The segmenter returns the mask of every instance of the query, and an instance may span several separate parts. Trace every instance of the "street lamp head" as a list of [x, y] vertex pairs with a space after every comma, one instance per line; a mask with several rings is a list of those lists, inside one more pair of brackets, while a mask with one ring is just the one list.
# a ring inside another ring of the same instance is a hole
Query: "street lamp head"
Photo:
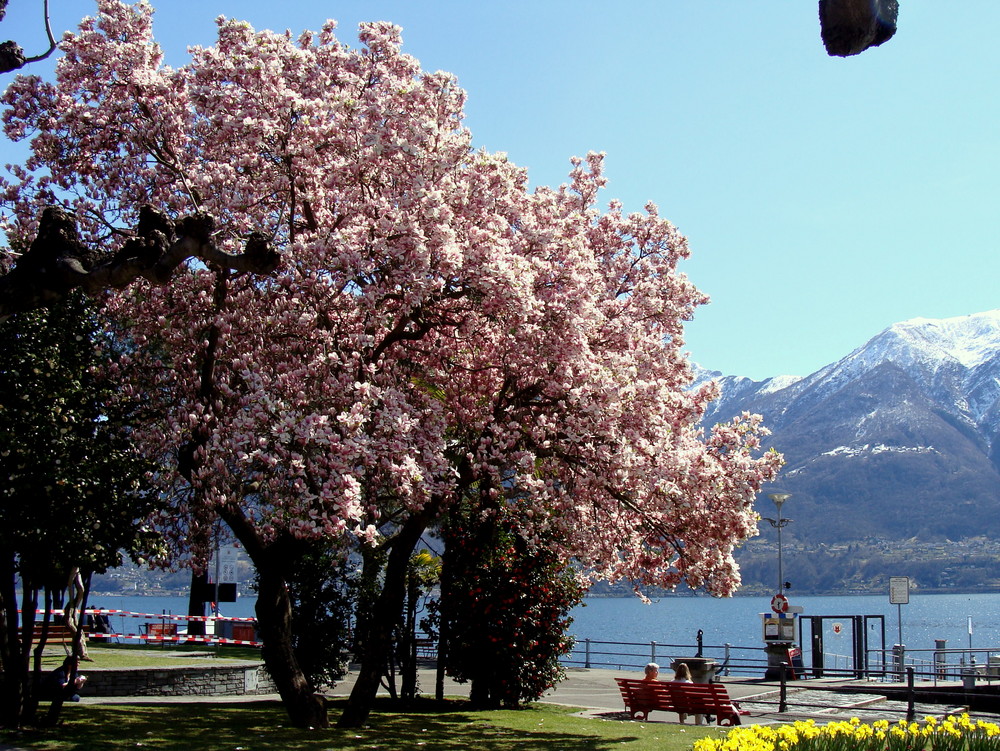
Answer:
[[786, 500], [791, 497], [791, 493], [773, 493], [768, 496], [773, 502], [777, 508], [780, 514], [781, 506]]

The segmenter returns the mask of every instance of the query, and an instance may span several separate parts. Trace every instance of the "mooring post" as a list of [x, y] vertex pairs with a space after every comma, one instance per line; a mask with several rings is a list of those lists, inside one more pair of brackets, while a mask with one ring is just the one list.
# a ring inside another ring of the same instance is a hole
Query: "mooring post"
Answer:
[[915, 718], [915, 670], [913, 666], [906, 667], [907, 679], [907, 714], [906, 716], [907, 722], [913, 722]]
[[788, 663], [782, 662], [779, 670], [780, 676], [779, 709], [779, 713], [783, 713], [787, 712], [787, 673]]

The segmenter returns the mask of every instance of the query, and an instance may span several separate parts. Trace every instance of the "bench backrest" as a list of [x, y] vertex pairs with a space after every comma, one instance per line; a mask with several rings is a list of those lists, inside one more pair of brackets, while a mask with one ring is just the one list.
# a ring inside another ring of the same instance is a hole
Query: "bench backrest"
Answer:
[[706, 708], [719, 709], [732, 709], [732, 702], [724, 685], [695, 683], [651, 681], [632, 679], [616, 678], [621, 694], [627, 706], [647, 707], [661, 709], [674, 709], [690, 714], [703, 713]]
[[733, 706], [725, 686], [718, 684], [688, 683], [675, 682], [669, 684], [673, 704], [679, 711], [689, 713], [703, 713], [706, 708], [717, 710], [709, 713], [716, 714], [731, 710]]
[[177, 623], [149, 623], [147, 626], [147, 634], [150, 636], [177, 636]]
[[658, 681], [649, 681], [634, 679], [615, 678], [626, 706], [633, 708], [646, 708], [669, 709], [671, 705], [671, 696], [666, 682]]
[[[62, 623], [50, 623], [46, 637], [46, 643], [68, 643], [73, 641], [74, 634], [66, 624]], [[32, 642], [36, 644], [40, 642], [43, 631], [43, 627], [41, 623], [35, 623], [32, 633]]]

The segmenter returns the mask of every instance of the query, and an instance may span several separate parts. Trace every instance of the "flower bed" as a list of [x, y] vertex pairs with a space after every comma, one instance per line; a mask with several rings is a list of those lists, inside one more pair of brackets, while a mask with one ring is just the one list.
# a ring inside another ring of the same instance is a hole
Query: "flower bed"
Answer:
[[857, 719], [820, 725], [811, 720], [782, 725], [753, 725], [737, 727], [721, 739], [704, 738], [695, 742], [693, 751], [1000, 751], [1000, 726], [989, 722], [971, 720], [967, 715], [948, 717], [942, 720], [929, 716], [919, 723], [902, 721], [892, 724], [883, 719], [868, 725]]

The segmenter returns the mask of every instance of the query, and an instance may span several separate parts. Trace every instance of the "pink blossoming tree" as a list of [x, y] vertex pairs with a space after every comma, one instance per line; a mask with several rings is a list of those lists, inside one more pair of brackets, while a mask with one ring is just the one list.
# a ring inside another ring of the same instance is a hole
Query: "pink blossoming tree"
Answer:
[[139, 282], [106, 300], [130, 341], [131, 360], [120, 373], [124, 394], [142, 393], [156, 415], [137, 438], [145, 454], [160, 462], [156, 480], [173, 507], [157, 521], [172, 536], [174, 556], [203, 561], [213, 525], [221, 519], [243, 544], [260, 572], [258, 614], [267, 665], [296, 725], [323, 726], [326, 712], [297, 664], [289, 633], [288, 566], [317, 537], [344, 547], [384, 546], [388, 560], [364, 661], [342, 725], [358, 725], [367, 717], [404, 594], [406, 564], [421, 533], [469, 490], [497, 506], [517, 497], [526, 540], [549, 539], [557, 555], [576, 558], [593, 577], [628, 578], [670, 588], [683, 581], [725, 596], [740, 582], [731, 549], [756, 531], [752, 500], [781, 462], [773, 452], [761, 454], [759, 418], [747, 416], [702, 435], [697, 425], [713, 389], [686, 390], [692, 378], [683, 352], [682, 325], [705, 299], [676, 268], [688, 251], [684, 238], [649, 205], [644, 213], [625, 214], [615, 201], [601, 212], [602, 156], [574, 161], [568, 186], [528, 191], [525, 173], [501, 155], [473, 151], [462, 123], [463, 93], [449, 74], [425, 72], [400, 49], [400, 29], [385, 23], [362, 25], [358, 49], [337, 42], [332, 23], [296, 39], [220, 18], [217, 46], [193, 50], [190, 65], [169, 69], [153, 39], [150, 6], [98, 0], [99, 14], [64, 39], [55, 83], [20, 77], [6, 94], [5, 128], [10, 138], [32, 137], [33, 157], [5, 187], [9, 234], [31, 239], [43, 204], [60, 202], [77, 220], [82, 244], [118, 250], [148, 204], [169, 217], [197, 212], [210, 244], [235, 255], [256, 239], [281, 251], [281, 265], [269, 275], [246, 274], [211, 262], [182, 264], [168, 285]]

